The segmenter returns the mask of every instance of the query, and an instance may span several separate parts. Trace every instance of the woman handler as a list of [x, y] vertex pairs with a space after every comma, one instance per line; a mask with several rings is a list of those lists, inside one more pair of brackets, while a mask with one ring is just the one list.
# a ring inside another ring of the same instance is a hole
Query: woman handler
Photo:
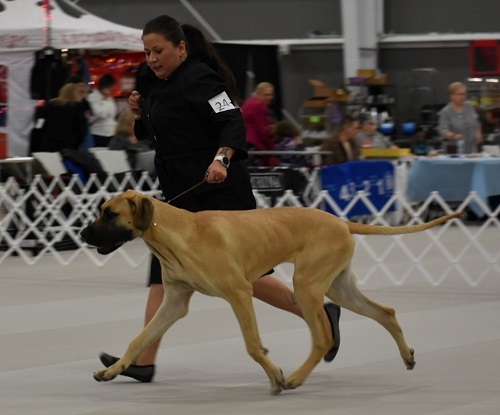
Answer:
[[[138, 139], [153, 138], [156, 152], [155, 166], [163, 193], [167, 201], [173, 198], [172, 205], [192, 212], [207, 210], [244, 210], [256, 208], [249, 175], [244, 164], [247, 156], [245, 126], [240, 110], [234, 103], [236, 92], [234, 78], [213, 47], [199, 30], [189, 25], [181, 25], [173, 18], [163, 15], [148, 22], [143, 31], [143, 42], [148, 64], [159, 79], [149, 92], [147, 100], [143, 101], [137, 92], [132, 93], [128, 101], [130, 110], [136, 115], [135, 134]], [[270, 274], [258, 279], [253, 285], [253, 297], [302, 317], [302, 313], [291, 290], [279, 279]], [[148, 383], [154, 378], [156, 357], [160, 343], [160, 339], [142, 353], [135, 363], [121, 374]], [[150, 273], [150, 287], [145, 316], [146, 324], [152, 319], [163, 299], [163, 288], [159, 261], [153, 255]], [[340, 308], [331, 302], [325, 305], [324, 324], [332, 330], [333, 347], [325, 357], [326, 361], [332, 361], [338, 350], [340, 339], [338, 328]], [[116, 357], [104, 353], [99, 357], [106, 367], [118, 361]], [[178, 198], [177, 196], [201, 182], [205, 178], [204, 183]]]

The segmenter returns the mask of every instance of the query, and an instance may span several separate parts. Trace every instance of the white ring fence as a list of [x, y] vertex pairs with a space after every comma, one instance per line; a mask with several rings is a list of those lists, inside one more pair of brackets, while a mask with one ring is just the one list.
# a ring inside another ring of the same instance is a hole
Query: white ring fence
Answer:
[[[418, 205], [411, 204], [405, 194], [397, 191], [381, 210], [376, 210], [365, 193], [359, 191], [343, 211], [327, 192], [308, 186], [307, 195], [296, 195], [289, 189], [281, 195], [271, 198], [255, 191], [259, 209], [281, 206], [301, 206], [323, 209], [327, 206], [339, 217], [347, 218], [352, 207], [360, 200], [369, 210], [371, 214], [353, 219], [376, 225], [408, 225], [421, 223], [435, 216], [466, 210], [470, 203], [478, 204], [486, 215], [481, 220], [473, 222], [456, 219], [423, 233], [421, 237], [411, 235], [391, 236], [356, 236], [357, 246], [355, 258], [361, 258], [372, 264], [359, 278], [360, 284], [364, 284], [371, 278], [386, 278], [392, 284], [401, 285], [415, 278], [425, 278], [431, 285], [441, 285], [445, 280], [460, 278], [473, 287], [478, 285], [483, 279], [500, 275], [499, 228], [500, 206], [493, 211], [473, 192], [457, 206], [451, 206], [435, 192], [431, 193], [425, 202]], [[158, 184], [146, 171], [139, 176], [126, 173], [119, 179], [111, 174], [103, 182], [94, 175], [84, 184], [76, 174], [69, 179], [55, 178], [50, 181], [37, 174], [28, 185], [22, 186], [11, 176], [0, 187], [0, 265], [15, 258], [27, 265], [36, 265], [42, 258], [53, 257], [55, 266], [70, 265], [77, 257], [86, 256], [94, 266], [102, 266], [112, 259], [124, 260], [131, 267], [139, 267], [149, 260], [150, 254], [146, 247], [138, 250], [135, 242], [126, 245], [108, 256], [100, 256], [96, 250], [86, 245], [78, 233], [97, 216], [101, 202], [129, 188], [158, 197], [162, 196]], [[396, 211], [390, 211], [396, 205]]]

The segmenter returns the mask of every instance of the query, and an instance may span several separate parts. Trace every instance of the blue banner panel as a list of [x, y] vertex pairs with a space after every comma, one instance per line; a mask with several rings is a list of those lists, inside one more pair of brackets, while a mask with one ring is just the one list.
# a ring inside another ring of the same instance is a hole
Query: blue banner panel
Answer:
[[[339, 206], [343, 210], [351, 201], [356, 195], [357, 191], [364, 191], [373, 205], [380, 211], [383, 207], [394, 194], [395, 186], [395, 168], [392, 162], [386, 161], [353, 161], [337, 165], [326, 166], [321, 168], [321, 172], [322, 189], [327, 190], [332, 198]], [[347, 214], [349, 218], [355, 216], [369, 214], [371, 213], [362, 200], [358, 201]], [[393, 212], [396, 208], [394, 203], [389, 210]], [[326, 205], [326, 210], [333, 213], [331, 207]]]

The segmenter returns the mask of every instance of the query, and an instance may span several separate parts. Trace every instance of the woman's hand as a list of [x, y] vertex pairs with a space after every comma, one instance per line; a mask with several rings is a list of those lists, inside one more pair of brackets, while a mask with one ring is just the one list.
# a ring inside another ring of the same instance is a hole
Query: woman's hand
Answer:
[[224, 182], [227, 177], [227, 171], [225, 167], [218, 161], [214, 160], [208, 168], [205, 179], [206, 179], [207, 183], [212, 183], [212, 184]]
[[138, 139], [134, 136], [136, 135], [129, 135], [127, 138], [128, 142], [133, 145], [137, 144], [138, 143]]
[[129, 106], [130, 111], [135, 115], [140, 118], [142, 111], [142, 107], [144, 103], [144, 100], [138, 91], [132, 91], [130, 96], [129, 97], [127, 102]]

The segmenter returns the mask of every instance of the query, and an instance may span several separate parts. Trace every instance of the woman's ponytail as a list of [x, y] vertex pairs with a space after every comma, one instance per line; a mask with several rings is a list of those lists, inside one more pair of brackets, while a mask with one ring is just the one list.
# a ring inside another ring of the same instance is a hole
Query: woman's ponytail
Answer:
[[241, 100], [233, 73], [230, 69], [224, 62], [215, 49], [212, 43], [208, 41], [202, 32], [197, 28], [188, 24], [183, 24], [181, 27], [186, 38], [188, 53], [190, 57], [200, 60], [208, 65], [224, 79], [228, 86], [230, 96], [236, 101], [235, 103], [240, 104]]

